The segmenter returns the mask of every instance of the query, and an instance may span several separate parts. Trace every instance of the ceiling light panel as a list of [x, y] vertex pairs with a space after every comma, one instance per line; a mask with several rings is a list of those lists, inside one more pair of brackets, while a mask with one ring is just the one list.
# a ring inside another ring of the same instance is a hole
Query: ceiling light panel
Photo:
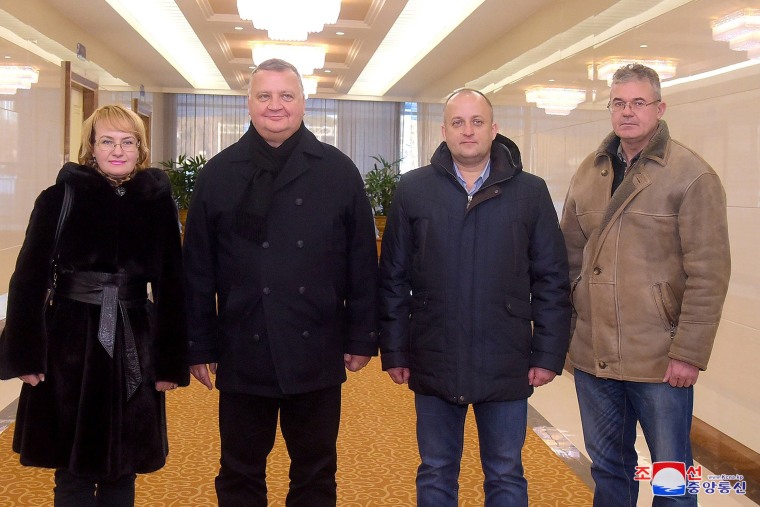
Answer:
[[121, 16], [152, 46], [196, 89], [211, 90], [231, 90], [226, 81], [174, 0], [105, 0], [109, 5]]
[[409, 0], [404, 9], [350, 90], [350, 95], [382, 96], [477, 8], [482, 4], [484, 0], [464, 0], [442, 4], [431, 0]]

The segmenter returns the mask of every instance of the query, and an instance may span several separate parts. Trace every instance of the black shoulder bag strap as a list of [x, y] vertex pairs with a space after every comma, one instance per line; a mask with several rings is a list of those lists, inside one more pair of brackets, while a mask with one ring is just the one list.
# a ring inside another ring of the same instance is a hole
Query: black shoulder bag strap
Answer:
[[53, 305], [53, 297], [57, 284], [58, 268], [57, 264], [60, 253], [59, 248], [60, 237], [72, 205], [74, 191], [70, 184], [65, 182], [64, 185], [65, 190], [62, 205], [57, 224], [51, 256], [50, 271], [46, 301], [48, 305]]

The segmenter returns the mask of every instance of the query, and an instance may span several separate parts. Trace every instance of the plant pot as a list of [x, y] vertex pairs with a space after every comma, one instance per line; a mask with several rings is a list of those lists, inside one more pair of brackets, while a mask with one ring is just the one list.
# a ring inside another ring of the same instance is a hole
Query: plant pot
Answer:
[[178, 211], [180, 225], [181, 237], [183, 240], [184, 238], [185, 227], [188, 211], [187, 209], [180, 209]]
[[387, 216], [379, 215], [378, 215], [374, 217], [375, 221], [375, 224], [378, 231], [378, 238], [382, 239], [383, 234], [386, 226]]

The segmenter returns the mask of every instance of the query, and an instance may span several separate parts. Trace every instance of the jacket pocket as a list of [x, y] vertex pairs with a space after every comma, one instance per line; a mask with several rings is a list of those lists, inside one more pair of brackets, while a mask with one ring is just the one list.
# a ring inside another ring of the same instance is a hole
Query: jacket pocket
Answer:
[[331, 325], [343, 320], [339, 316], [339, 312], [345, 308], [342, 302], [339, 304], [337, 295], [332, 285], [326, 284], [316, 284], [303, 292], [299, 297], [288, 298], [287, 301], [283, 301], [288, 316], [298, 322], [308, 322], [320, 325]]
[[678, 323], [678, 317], [680, 313], [677, 309], [678, 305], [672, 289], [667, 282], [659, 282], [652, 286], [653, 297], [657, 309], [665, 329], [670, 332], [672, 338], [675, 334]]
[[[485, 330], [486, 340], [486, 354], [490, 358], [483, 358], [483, 365], [494, 365], [494, 361], [514, 365], [525, 365], [530, 355], [532, 336], [532, 306], [529, 300], [519, 298], [508, 294], [503, 305], [509, 318], [493, 321], [491, 326]], [[501, 367], [497, 367], [493, 371], [495, 375], [501, 376], [505, 370]], [[512, 371], [511, 375], [520, 369], [506, 368]]]
[[[413, 294], [409, 308], [409, 343], [413, 358], [418, 368], [430, 359], [429, 354], [442, 354], [446, 348], [446, 336], [444, 332], [443, 322], [444, 308], [440, 301], [431, 301], [425, 291]], [[431, 373], [439, 368], [429, 364], [423, 368]], [[441, 356], [433, 361], [436, 365], [442, 360]]]
[[218, 319], [219, 326], [222, 331], [229, 332], [235, 332], [249, 323], [245, 322], [251, 317], [254, 310], [259, 303], [261, 298], [260, 292], [248, 289], [250, 288], [235, 285], [231, 287], [225, 297], [219, 302]]
[[426, 310], [428, 301], [428, 297], [427, 292], [420, 292], [412, 295], [409, 306], [409, 321], [418, 320], [421, 314]]
[[575, 305], [574, 302], [574, 297], [576, 289], [580, 282], [581, 282], [582, 276], [580, 273], [572, 282], [571, 284], [570, 293], [569, 297], [571, 305], [574, 311], [576, 311]]
[[532, 307], [530, 301], [525, 301], [509, 295], [507, 295], [505, 305], [508, 313], [512, 316], [528, 320], [532, 320]]

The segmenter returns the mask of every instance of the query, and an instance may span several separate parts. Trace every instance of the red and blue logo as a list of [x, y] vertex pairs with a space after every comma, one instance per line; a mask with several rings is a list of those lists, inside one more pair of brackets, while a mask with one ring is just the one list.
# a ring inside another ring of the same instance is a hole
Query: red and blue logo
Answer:
[[652, 466], [652, 476], [651, 483], [653, 495], [658, 496], [682, 496], [686, 494], [686, 487], [687, 483], [686, 474], [686, 468], [684, 462], [654, 462]]

